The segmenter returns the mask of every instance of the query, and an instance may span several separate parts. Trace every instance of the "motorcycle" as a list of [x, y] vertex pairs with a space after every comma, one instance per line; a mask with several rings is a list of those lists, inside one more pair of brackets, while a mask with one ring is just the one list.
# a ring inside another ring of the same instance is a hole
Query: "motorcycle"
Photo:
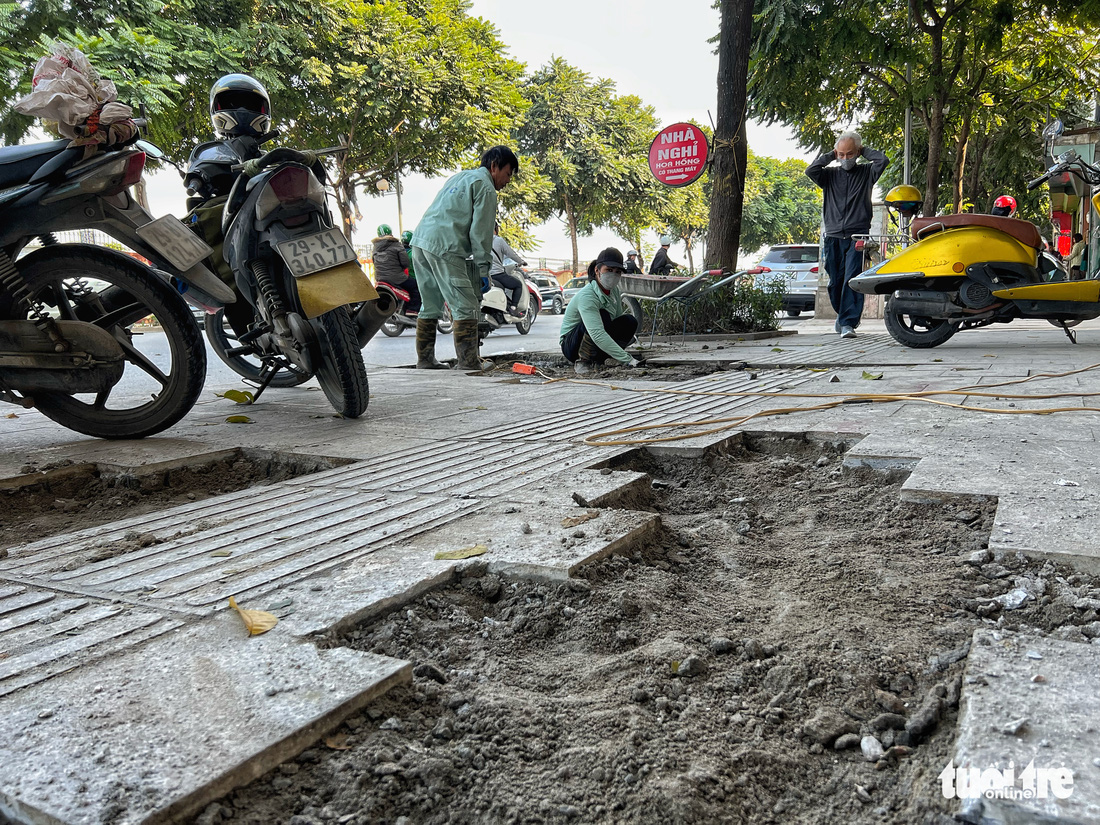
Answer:
[[194, 207], [229, 188], [222, 213], [223, 256], [245, 301], [206, 322], [206, 333], [212, 349], [229, 367], [257, 387], [253, 402], [269, 386], [290, 387], [316, 376], [329, 402], [343, 417], [356, 418], [366, 409], [369, 398], [368, 380], [360, 349], [393, 311], [382, 306], [348, 239], [333, 221], [324, 186], [325, 171], [319, 157], [345, 150], [340, 147], [310, 153], [280, 147], [264, 154], [258, 148], [278, 135], [275, 131], [257, 137], [245, 136], [202, 144], [193, 151], [185, 176], [185, 184], [194, 197], [188, 205]]
[[[1075, 325], [1100, 315], [1100, 280], [1066, 280], [1054, 259], [1043, 251], [1043, 240], [1038, 229], [1028, 221], [982, 214], [962, 214], [912, 219], [911, 228], [913, 243], [899, 253], [849, 280], [851, 287], [862, 294], [887, 294], [884, 319], [887, 330], [896, 341], [910, 348], [929, 348], [941, 345], [959, 331], [1010, 322], [1018, 318], [1043, 319], [1064, 330], [1071, 342], [1076, 343]], [[1044, 174], [1027, 184], [1030, 191], [1055, 176], [1071, 174], [1093, 185], [1100, 184], [1100, 167], [1087, 163], [1071, 150], [1059, 156]], [[1093, 196], [1093, 206], [1100, 210], [1100, 192]]]
[[[205, 380], [206, 354], [198, 327], [183, 296], [209, 312], [234, 301], [233, 292], [202, 264], [212, 250], [170, 214], [156, 220], [132, 198], [128, 188], [140, 181], [148, 157], [164, 157], [158, 148], [146, 141], [100, 148], [85, 159], [85, 147], [71, 147], [67, 139], [36, 144], [0, 148], [0, 400], [27, 408], [34, 407], [68, 429], [101, 438], [140, 438], [160, 432], [178, 422], [193, 406]], [[91, 243], [60, 243], [54, 232], [93, 229], [102, 231], [149, 262]], [[28, 251], [36, 239], [41, 247]]]
[[[391, 299], [395, 308], [393, 312], [381, 326], [381, 330], [387, 337], [399, 337], [406, 328], [416, 328], [417, 316], [408, 314], [407, 306], [411, 297], [407, 291], [386, 282], [380, 281], [374, 285], [380, 296], [385, 292], [390, 294], [386, 302]], [[443, 317], [437, 321], [437, 329], [439, 333], [449, 335], [453, 330], [453, 322], [451, 318], [449, 308], [445, 304]]]
[[508, 296], [504, 289], [490, 278], [482, 277], [482, 294], [479, 317], [479, 339], [484, 340], [490, 333], [514, 322], [518, 332], [523, 335], [528, 334], [541, 308], [541, 296], [536, 288], [527, 282], [519, 263], [507, 258], [505, 262], [505, 272], [518, 278], [523, 285], [520, 298], [517, 304], [518, 314], [514, 316], [508, 312]]

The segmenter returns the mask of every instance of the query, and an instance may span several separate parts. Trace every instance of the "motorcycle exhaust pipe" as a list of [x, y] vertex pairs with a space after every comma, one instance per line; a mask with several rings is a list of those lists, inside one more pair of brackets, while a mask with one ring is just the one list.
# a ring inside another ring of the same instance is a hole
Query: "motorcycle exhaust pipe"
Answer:
[[355, 315], [356, 332], [360, 348], [364, 347], [378, 332], [382, 326], [394, 313], [397, 309], [397, 302], [393, 294], [387, 291], [379, 291], [377, 299], [364, 302]]
[[924, 290], [898, 290], [892, 295], [888, 305], [889, 311], [900, 314], [946, 320], [962, 317], [962, 313], [959, 307], [951, 302], [947, 294], [941, 292]]

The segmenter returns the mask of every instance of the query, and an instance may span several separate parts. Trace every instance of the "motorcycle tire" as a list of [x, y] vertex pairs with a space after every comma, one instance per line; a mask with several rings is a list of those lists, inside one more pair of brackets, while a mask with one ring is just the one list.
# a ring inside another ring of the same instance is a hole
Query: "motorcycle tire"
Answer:
[[358, 342], [354, 320], [346, 307], [339, 307], [320, 316], [312, 321], [319, 339], [321, 356], [316, 375], [323, 391], [334, 408], [345, 418], [357, 418], [366, 410], [369, 400], [368, 378]]
[[533, 324], [537, 316], [538, 310], [534, 305], [529, 303], [525, 316], [523, 320], [515, 324], [517, 331], [522, 335], [527, 335], [530, 331]]
[[[181, 420], [192, 408], [202, 389], [206, 372], [206, 350], [195, 319], [183, 298], [175, 291], [140, 264], [118, 259], [117, 253], [87, 245], [51, 245], [26, 256], [17, 264], [34, 302], [59, 319], [79, 320], [95, 324], [112, 334], [125, 351], [126, 366], [121, 380], [106, 392], [95, 394], [69, 394], [58, 392], [35, 392], [33, 403], [48, 418], [75, 432], [106, 439], [142, 438], [166, 430]], [[13, 300], [0, 305], [0, 317], [15, 319], [27, 318]], [[158, 329], [164, 333], [166, 347], [153, 337]]]
[[958, 325], [949, 321], [917, 318], [892, 311], [890, 306], [891, 300], [887, 299], [884, 315], [885, 326], [890, 335], [902, 345], [912, 348], [931, 348], [941, 345], [953, 336], [959, 329]]
[[437, 322], [437, 330], [439, 334], [450, 335], [453, 331], [453, 320], [448, 306], [445, 303], [442, 316]]
[[391, 319], [383, 323], [381, 327], [381, 332], [388, 337], [396, 337], [400, 336], [406, 327], [395, 316], [391, 316]]
[[[237, 374], [251, 381], [258, 382], [262, 380], [262, 365], [257, 356], [229, 354], [228, 350], [238, 346], [237, 334], [225, 318], [224, 309], [213, 315], [207, 315], [203, 326], [205, 335], [210, 347], [222, 362]], [[298, 386], [312, 378], [309, 374], [293, 368], [283, 368], [269, 382], [268, 387], [279, 388], [290, 388]]]

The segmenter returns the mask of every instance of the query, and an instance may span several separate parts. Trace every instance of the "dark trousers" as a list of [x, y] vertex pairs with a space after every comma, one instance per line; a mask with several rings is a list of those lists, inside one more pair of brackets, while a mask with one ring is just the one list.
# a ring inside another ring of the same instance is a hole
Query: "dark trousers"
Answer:
[[422, 301], [419, 289], [415, 277], [410, 276], [402, 286], [410, 295], [410, 299], [406, 307], [406, 313], [420, 312]]
[[[613, 319], [607, 311], [601, 309], [600, 314], [602, 323], [605, 330], [618, 345], [625, 348], [633, 338], [638, 328], [638, 321], [633, 315], [625, 314]], [[573, 362], [577, 361], [583, 339], [587, 331], [582, 321], [562, 339], [561, 346], [563, 354], [568, 361]], [[592, 345], [590, 353], [585, 360], [595, 363], [600, 363], [609, 356]]]
[[864, 254], [862, 250], [857, 250], [855, 241], [850, 238], [825, 237], [825, 266], [828, 277], [828, 292], [831, 304], [837, 315], [837, 324], [842, 328], [846, 326], [854, 328], [859, 326], [864, 306], [864, 295], [851, 289], [847, 282], [862, 271]]
[[504, 289], [506, 293], [510, 293], [511, 298], [508, 298], [508, 305], [513, 307], [518, 305], [522, 292], [523, 285], [520, 279], [512, 275], [505, 273], [497, 273], [491, 275], [491, 279]]

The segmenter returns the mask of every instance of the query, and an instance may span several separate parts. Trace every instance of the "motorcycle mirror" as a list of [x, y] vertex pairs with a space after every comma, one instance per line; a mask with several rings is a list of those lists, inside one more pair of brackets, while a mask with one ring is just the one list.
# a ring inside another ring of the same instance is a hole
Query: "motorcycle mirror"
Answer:
[[139, 139], [136, 143], [146, 154], [149, 157], [155, 160], [163, 160], [166, 156], [165, 154], [161, 149], [150, 142]]
[[1048, 140], [1053, 140], [1053, 138], [1060, 136], [1064, 133], [1064, 124], [1060, 119], [1056, 119], [1043, 128], [1042, 136]]

